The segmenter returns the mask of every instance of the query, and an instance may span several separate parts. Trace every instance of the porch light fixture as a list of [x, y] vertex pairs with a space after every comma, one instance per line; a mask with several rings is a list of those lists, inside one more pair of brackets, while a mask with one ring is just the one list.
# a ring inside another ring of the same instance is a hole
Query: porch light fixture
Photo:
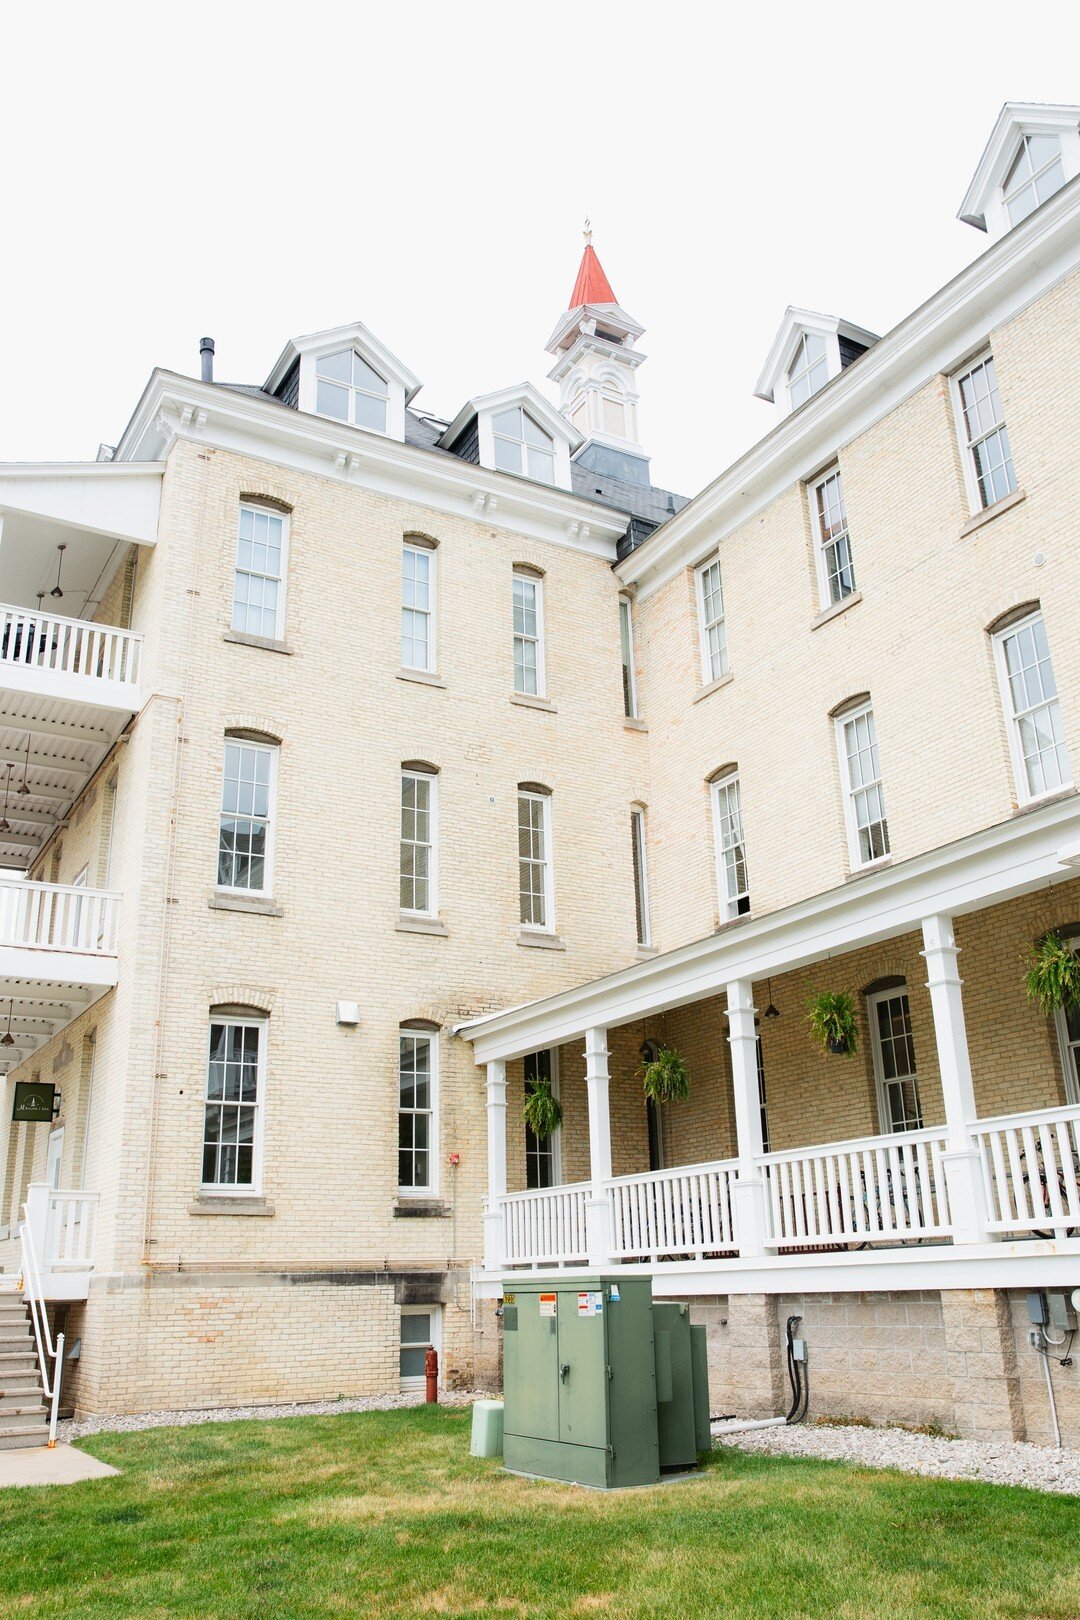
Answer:
[[60, 583], [63, 553], [67, 547], [65, 543], [58, 543], [58, 568], [57, 581], [50, 593], [51, 597], [58, 600], [62, 598], [64, 594]]
[[16, 1045], [15, 1039], [12, 1034], [11, 1029], [13, 1010], [13, 998], [9, 1003], [9, 1015], [7, 1031], [0, 1039], [0, 1046], [9, 1047]]
[[657, 1047], [654, 1041], [646, 1039], [638, 1050], [643, 1063], [647, 1064], [655, 1061], [657, 1054]]
[[24, 773], [22, 783], [17, 791], [18, 795], [23, 796], [29, 795], [31, 791], [29, 788], [27, 780], [31, 742], [31, 735], [28, 731], [26, 749], [26, 756], [24, 764]]
[[780, 1012], [773, 1002], [771, 988], [771, 977], [767, 980], [768, 988], [769, 1003], [764, 1013], [764, 1017], [769, 1020], [774, 1020], [780, 1017]]
[[10, 760], [7, 765], [7, 775], [5, 783], [4, 809], [3, 816], [0, 820], [0, 833], [6, 833], [12, 831], [8, 819], [8, 811], [11, 777], [14, 766]]

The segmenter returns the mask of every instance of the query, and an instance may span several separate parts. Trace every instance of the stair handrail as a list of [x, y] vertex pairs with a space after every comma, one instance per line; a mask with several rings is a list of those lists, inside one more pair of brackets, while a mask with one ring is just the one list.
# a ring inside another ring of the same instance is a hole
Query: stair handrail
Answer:
[[[19, 1229], [23, 1260], [23, 1294], [29, 1303], [43, 1389], [50, 1406], [48, 1448], [55, 1448], [60, 1391], [62, 1379], [65, 1336], [63, 1332], [58, 1333], [54, 1347], [44, 1306], [44, 1295], [33, 1236], [26, 1205], [23, 1204], [24, 1221], [20, 1222]], [[50, 1381], [46, 1356], [52, 1359], [53, 1375]]]

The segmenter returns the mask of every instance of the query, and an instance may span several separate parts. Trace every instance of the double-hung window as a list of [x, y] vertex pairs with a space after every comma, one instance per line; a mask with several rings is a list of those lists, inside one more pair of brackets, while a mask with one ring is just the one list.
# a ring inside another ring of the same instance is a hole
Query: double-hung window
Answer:
[[256, 1191], [261, 1177], [261, 1128], [266, 1079], [266, 1021], [231, 1017], [211, 1020], [204, 1109], [202, 1164], [202, 1187], [220, 1191]]
[[405, 1026], [399, 1031], [398, 1134], [398, 1183], [401, 1194], [431, 1193], [436, 1190], [436, 1128], [437, 1038], [434, 1032]]
[[1070, 785], [1071, 778], [1058, 695], [1042, 614], [1036, 611], [995, 635], [995, 649], [1018, 793], [1024, 803]]
[[[525, 1133], [526, 1186], [528, 1190], [548, 1188], [557, 1185], [561, 1179], [559, 1160], [560, 1134], [558, 1130], [545, 1138], [537, 1137], [526, 1123]], [[539, 1085], [546, 1085], [551, 1091], [553, 1097], [559, 1098], [558, 1051], [542, 1050], [524, 1056], [524, 1089], [527, 1097]]]
[[637, 938], [639, 945], [646, 946], [650, 944], [649, 906], [647, 874], [645, 813], [643, 808], [636, 806], [631, 809], [632, 870], [633, 874]]
[[316, 409], [318, 413], [382, 433], [386, 433], [389, 390], [388, 382], [355, 351], [345, 350], [318, 358], [316, 365]]
[[275, 746], [228, 737], [225, 744], [217, 864], [217, 888], [257, 894], [270, 894], [272, 882], [273, 822], [278, 750]]
[[703, 683], [707, 685], [723, 676], [728, 670], [728, 650], [719, 558], [714, 558], [699, 569], [697, 575], [697, 586]]
[[886, 856], [890, 848], [883, 784], [879, 761], [874, 714], [869, 704], [843, 714], [836, 722], [844, 790], [845, 812], [851, 863], [855, 867], [865, 866]]
[[520, 407], [513, 407], [494, 415], [492, 425], [495, 467], [550, 484], [555, 482], [555, 443], [553, 438], [540, 427], [528, 413]]
[[955, 379], [955, 387], [959, 408], [961, 439], [969, 497], [975, 510], [986, 509], [1016, 490], [1016, 481], [1009, 440], [997, 384], [995, 363], [992, 355], [986, 354]]
[[285, 574], [288, 529], [286, 519], [281, 513], [243, 503], [240, 507], [235, 566], [231, 628], [236, 632], [273, 639], [282, 639], [284, 624]]
[[431, 547], [405, 542], [402, 555], [402, 591], [401, 662], [404, 669], [435, 672], [434, 608], [435, 604], [435, 552]]
[[816, 537], [816, 549], [820, 603], [823, 610], [841, 601], [855, 591], [855, 580], [841, 474], [839, 469], [835, 469], [815, 483], [812, 491]]
[[633, 632], [632, 609], [630, 599], [624, 596], [619, 597], [619, 617], [624, 713], [627, 718], [636, 718], [638, 713]]
[[524, 929], [553, 932], [554, 928], [554, 900], [551, 852], [551, 799], [549, 794], [527, 789], [518, 789], [518, 846], [520, 921]]
[[742, 819], [740, 782], [737, 774], [732, 773], [713, 781], [712, 792], [720, 920], [726, 921], [750, 911], [745, 844]]
[[400, 906], [401, 912], [424, 916], [434, 916], [437, 911], [437, 864], [436, 855], [437, 777], [432, 772], [404, 768], [401, 775], [400, 804]]
[[543, 591], [541, 577], [521, 569], [515, 569], [512, 575], [514, 691], [522, 695], [543, 696], [545, 687], [543, 621]]
[[[890, 1133], [922, 1129], [922, 1116], [909, 1002], [906, 990], [899, 988], [873, 994], [867, 997], [874, 1067], [878, 1091], [879, 1115], [883, 1131]], [[900, 1200], [902, 1190], [896, 1186], [892, 1190], [894, 1199]]]

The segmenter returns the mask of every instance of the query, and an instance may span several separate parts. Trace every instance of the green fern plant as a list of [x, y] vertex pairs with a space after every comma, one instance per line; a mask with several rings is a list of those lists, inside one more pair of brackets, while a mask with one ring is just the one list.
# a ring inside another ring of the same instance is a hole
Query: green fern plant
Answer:
[[535, 1084], [526, 1096], [523, 1111], [524, 1122], [535, 1137], [545, 1141], [560, 1128], [563, 1120], [563, 1111], [559, 1100], [553, 1096], [549, 1085], [546, 1081]]
[[647, 1097], [658, 1105], [687, 1099], [690, 1092], [690, 1075], [686, 1063], [676, 1049], [662, 1048], [657, 1050], [654, 1057], [645, 1063], [642, 1072], [643, 1088]]
[[854, 998], [848, 991], [836, 992], [819, 992], [809, 1001], [809, 1024], [813, 1037], [826, 1050], [837, 1055], [854, 1056], [857, 1049], [858, 1036]]
[[1050, 931], [1037, 943], [1028, 959], [1029, 967], [1024, 979], [1028, 999], [1036, 1003], [1044, 1014], [1051, 1014], [1061, 1008], [1070, 1009], [1080, 1005], [1080, 955], [1056, 931]]

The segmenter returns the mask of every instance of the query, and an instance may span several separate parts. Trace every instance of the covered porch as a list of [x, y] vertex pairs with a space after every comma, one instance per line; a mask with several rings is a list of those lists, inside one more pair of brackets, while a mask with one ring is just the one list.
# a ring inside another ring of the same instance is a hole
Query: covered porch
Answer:
[[[628, 1266], [649, 1271], [659, 1294], [1025, 1286], [1030, 1282], [1076, 1284], [1080, 1274], [1080, 1022], [1043, 1016], [1024, 995], [1024, 957], [1049, 927], [1080, 933], [1080, 820], [1074, 798], [1038, 808], [1007, 824], [777, 913], [736, 923], [705, 940], [544, 1001], [474, 1021], [460, 1030], [486, 1065], [489, 1181], [480, 1294], [498, 1294], [507, 1275], [524, 1268]], [[854, 1057], [823, 1052], [810, 1038], [806, 1004], [817, 991], [843, 989], [854, 995], [860, 1041]], [[659, 1046], [677, 1048], [691, 1071], [690, 1097], [658, 1109], [647, 1105], [641, 1087], [642, 1051]], [[542, 1071], [550, 1072], [564, 1111], [563, 1128], [545, 1145], [530, 1136], [521, 1120], [525, 1086]]]

